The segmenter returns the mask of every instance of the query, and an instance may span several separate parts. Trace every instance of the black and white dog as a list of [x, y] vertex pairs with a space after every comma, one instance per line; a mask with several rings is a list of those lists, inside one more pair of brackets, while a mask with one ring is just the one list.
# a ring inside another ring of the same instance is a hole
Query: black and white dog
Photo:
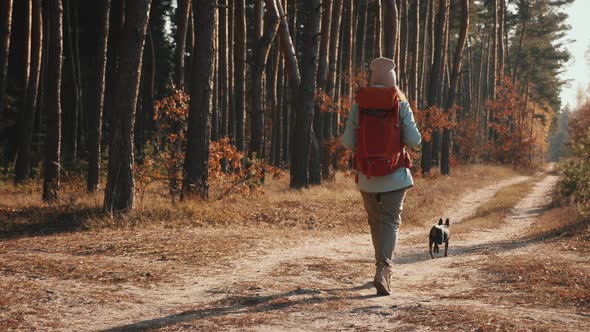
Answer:
[[450, 234], [449, 229], [449, 219], [447, 218], [444, 224], [442, 218], [440, 218], [438, 224], [433, 226], [430, 231], [429, 236], [429, 250], [430, 256], [433, 260], [435, 258], [433, 253], [439, 253], [439, 245], [445, 244], [444, 256], [447, 257], [448, 247]]

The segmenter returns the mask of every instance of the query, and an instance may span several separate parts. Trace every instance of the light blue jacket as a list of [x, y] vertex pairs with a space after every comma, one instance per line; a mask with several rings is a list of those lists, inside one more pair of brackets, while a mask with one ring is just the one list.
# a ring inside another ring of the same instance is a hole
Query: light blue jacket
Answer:
[[[410, 170], [406, 168], [400, 168], [393, 173], [385, 176], [372, 176], [368, 178], [361, 172], [359, 172], [359, 179], [357, 186], [361, 191], [369, 193], [382, 193], [410, 187], [414, 185], [413, 179]], [[407, 147], [414, 147], [419, 145], [421, 141], [421, 135], [416, 125], [409, 103], [404, 101], [400, 101], [400, 117], [402, 124], [403, 141]], [[346, 127], [341, 140], [343, 145], [347, 148], [355, 151], [356, 145], [356, 135], [355, 130], [358, 125], [358, 106], [354, 104], [349, 115]]]

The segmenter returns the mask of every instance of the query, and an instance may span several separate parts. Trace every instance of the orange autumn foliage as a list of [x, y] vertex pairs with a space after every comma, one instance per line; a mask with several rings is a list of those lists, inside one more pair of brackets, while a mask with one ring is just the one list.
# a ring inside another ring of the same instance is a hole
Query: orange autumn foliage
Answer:
[[[154, 148], [145, 152], [145, 157], [142, 164], [137, 166], [136, 179], [141, 198], [147, 187], [154, 182], [165, 182], [168, 186], [173, 203], [179, 192], [179, 185], [182, 180], [182, 168], [184, 164], [185, 150], [185, 143], [190, 96], [182, 90], [175, 90], [173, 94], [155, 102], [154, 120], [158, 122], [157, 131], [154, 141], [150, 145]], [[269, 174], [275, 178], [282, 176], [285, 172], [278, 168], [266, 165], [263, 160], [247, 160], [243, 152], [239, 151], [230, 141], [227, 136], [217, 141], [210, 141], [209, 148], [209, 184], [221, 190], [220, 198], [231, 193], [235, 195], [252, 195], [262, 192], [261, 184], [265, 174]]]

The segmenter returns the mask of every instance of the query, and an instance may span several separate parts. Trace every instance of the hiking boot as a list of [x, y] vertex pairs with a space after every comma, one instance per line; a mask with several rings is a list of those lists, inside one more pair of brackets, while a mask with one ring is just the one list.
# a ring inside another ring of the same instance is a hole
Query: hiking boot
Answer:
[[391, 275], [390, 267], [381, 265], [378, 265], [376, 271], [375, 277], [373, 283], [373, 284], [376, 289], [378, 295], [391, 295], [390, 285]]

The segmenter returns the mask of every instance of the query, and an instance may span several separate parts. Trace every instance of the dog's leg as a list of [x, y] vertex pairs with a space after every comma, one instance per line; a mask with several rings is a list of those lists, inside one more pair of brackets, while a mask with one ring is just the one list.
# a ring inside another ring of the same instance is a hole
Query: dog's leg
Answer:
[[435, 258], [433, 254], [433, 242], [431, 239], [429, 242], [429, 252], [431, 259], [434, 259]]
[[448, 241], [449, 243], [448, 239], [445, 243], [445, 246], [444, 257], [447, 257], [448, 256], [447, 252], [448, 254], [448, 243], [449, 245]]
[[439, 252], [439, 248], [438, 244], [435, 243], [434, 246], [434, 253], [438, 254]]

